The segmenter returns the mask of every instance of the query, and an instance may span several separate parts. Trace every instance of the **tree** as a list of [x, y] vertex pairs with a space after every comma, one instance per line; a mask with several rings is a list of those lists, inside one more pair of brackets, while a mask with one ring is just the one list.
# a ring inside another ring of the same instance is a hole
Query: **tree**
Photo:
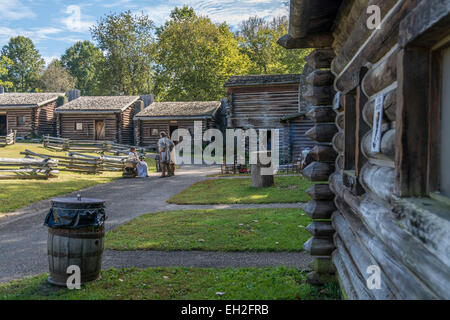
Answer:
[[0, 59], [0, 86], [4, 87], [5, 88], [10, 88], [14, 85], [13, 84], [11, 81], [5, 80], [7, 79], [8, 71], [8, 67], [12, 65], [13, 62], [8, 58], [6, 56], [2, 56]]
[[131, 95], [147, 93], [150, 93], [152, 89], [152, 66], [154, 63], [154, 49], [155, 45], [154, 36], [154, 25], [147, 15], [143, 14], [133, 14], [130, 10], [122, 13], [107, 15], [100, 20], [97, 26], [93, 27], [91, 31], [93, 37], [102, 51], [105, 52], [106, 64], [104, 70], [105, 72], [103, 81], [109, 86], [112, 93]]
[[31, 39], [21, 36], [10, 39], [8, 44], [3, 47], [2, 54], [11, 60], [13, 63], [8, 66], [8, 79], [13, 83], [15, 91], [19, 90], [23, 92], [34, 90], [42, 70], [45, 65], [44, 61], [35, 47]]
[[276, 18], [269, 22], [263, 18], [255, 17], [251, 17], [247, 20], [243, 21], [240, 25], [240, 30], [235, 34], [239, 42], [239, 46], [242, 52], [247, 55], [252, 62], [251, 73], [262, 74], [277, 74], [302, 73], [305, 62], [305, 57], [312, 51], [308, 50], [287, 50], [278, 45], [277, 40], [288, 32], [288, 21], [286, 17]]
[[157, 50], [157, 80], [155, 90], [158, 100], [174, 101], [217, 100], [224, 96], [223, 84], [231, 75], [246, 74], [250, 62], [248, 58], [240, 53], [237, 42], [229, 28], [226, 24], [213, 24], [209, 18], [198, 16], [192, 8], [184, 7], [175, 9], [171, 14], [170, 19], [157, 32], [158, 37]]
[[61, 62], [64, 67], [69, 70], [70, 74], [76, 79], [76, 88], [80, 90], [83, 95], [96, 95], [101, 94], [102, 89], [101, 86], [102, 73], [105, 66], [105, 59], [100, 49], [95, 46], [91, 41], [81, 41], [76, 43], [65, 51], [65, 53], [61, 58]]
[[74, 89], [76, 84], [76, 79], [72, 76], [68, 70], [64, 68], [59, 60], [55, 59], [49, 65], [43, 73], [40, 79], [39, 84], [39, 88], [45, 92], [66, 92], [71, 89]]

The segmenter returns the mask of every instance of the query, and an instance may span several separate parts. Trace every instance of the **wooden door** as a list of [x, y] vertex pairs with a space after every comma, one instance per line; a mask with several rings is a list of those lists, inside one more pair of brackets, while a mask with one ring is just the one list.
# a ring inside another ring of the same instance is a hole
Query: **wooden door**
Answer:
[[105, 135], [106, 137], [105, 130], [105, 121], [103, 120], [95, 120], [95, 140], [105, 140]]
[[0, 115], [0, 136], [5, 136], [7, 133], [7, 119], [6, 115]]

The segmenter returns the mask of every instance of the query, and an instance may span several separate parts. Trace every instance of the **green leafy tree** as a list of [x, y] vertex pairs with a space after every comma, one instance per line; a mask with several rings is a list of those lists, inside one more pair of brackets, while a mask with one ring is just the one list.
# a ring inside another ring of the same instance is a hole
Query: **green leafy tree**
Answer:
[[35, 47], [31, 39], [21, 36], [10, 39], [8, 44], [3, 47], [2, 54], [11, 60], [13, 63], [7, 66], [8, 72], [8, 80], [12, 82], [15, 90], [24, 92], [34, 90], [36, 86], [40, 74], [45, 65], [44, 61]]
[[249, 59], [239, 51], [238, 44], [227, 24], [215, 24], [207, 17], [198, 16], [191, 7], [176, 8], [171, 14], [170, 19], [157, 32], [158, 37], [157, 52], [157, 80], [155, 90], [158, 100], [172, 101], [217, 100], [224, 96], [223, 84], [232, 75], [246, 74], [250, 63]]
[[67, 49], [61, 58], [61, 62], [64, 67], [69, 70], [71, 75], [76, 79], [76, 88], [80, 90], [83, 95], [98, 95], [102, 93], [102, 89], [101, 85], [103, 70], [105, 66], [105, 58], [101, 50], [95, 46], [91, 41], [81, 41], [76, 43], [71, 47]]
[[74, 89], [76, 84], [76, 80], [70, 73], [67, 69], [65, 69], [59, 60], [56, 59], [51, 62], [43, 73], [39, 81], [39, 89], [45, 92], [66, 92], [71, 89]]
[[5, 56], [2, 56], [0, 59], [0, 86], [4, 87], [5, 88], [10, 88], [14, 85], [13, 84], [12, 82], [7, 80], [8, 71], [8, 67], [10, 67], [13, 63], [10, 59]]
[[288, 21], [286, 17], [275, 18], [271, 21], [257, 17], [252, 17], [240, 23], [240, 29], [236, 34], [239, 42], [239, 46], [242, 52], [247, 55], [252, 62], [250, 72], [257, 74], [277, 74], [302, 73], [305, 62], [305, 57], [312, 51], [308, 50], [286, 50], [277, 44], [278, 39], [288, 32]]
[[155, 29], [152, 21], [146, 14], [133, 14], [130, 10], [122, 13], [107, 15], [99, 20], [99, 24], [91, 29], [92, 36], [97, 43], [100, 49], [105, 53], [106, 63], [104, 67], [103, 80], [104, 86], [109, 87], [111, 93], [131, 95], [149, 93], [151, 92], [153, 83], [152, 79], [154, 60], [154, 50], [155, 46], [154, 33]]

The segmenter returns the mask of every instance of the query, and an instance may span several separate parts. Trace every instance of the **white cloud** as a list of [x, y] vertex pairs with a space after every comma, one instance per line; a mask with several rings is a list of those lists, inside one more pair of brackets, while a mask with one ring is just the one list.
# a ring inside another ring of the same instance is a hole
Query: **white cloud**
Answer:
[[81, 12], [81, 7], [76, 5], [69, 5], [66, 9], [65, 13], [70, 15], [66, 18], [62, 19], [62, 21], [66, 26], [69, 31], [76, 32], [87, 32], [94, 23], [94, 22], [90, 21], [88, 17], [83, 16]]
[[265, 18], [271, 18], [281, 16], [285, 16], [289, 14], [289, 9], [286, 3], [270, 0], [223, 0], [219, 1], [209, 0], [184, 0], [183, 2], [176, 0], [168, 0], [166, 4], [145, 7], [143, 9], [157, 25], [163, 24], [169, 17], [171, 11], [177, 6], [187, 5], [193, 7], [197, 13], [209, 17], [213, 22], [220, 23], [225, 21], [230, 25], [235, 26], [252, 16], [257, 16]]
[[49, 39], [51, 35], [54, 35], [62, 32], [62, 29], [54, 28], [50, 27], [46, 28], [34, 28], [26, 30], [24, 29], [16, 29], [5, 27], [0, 27], [0, 42], [6, 43], [11, 37], [24, 36], [32, 39], [34, 43], [38, 43], [43, 40]]
[[53, 60], [58, 59], [60, 58], [57, 56], [43, 56], [42, 58], [44, 59], [46, 67], [47, 66], [53, 61]]
[[0, 18], [6, 20], [18, 20], [28, 18], [33, 18], [37, 16], [32, 12], [30, 8], [26, 6], [18, 0], [0, 0]]

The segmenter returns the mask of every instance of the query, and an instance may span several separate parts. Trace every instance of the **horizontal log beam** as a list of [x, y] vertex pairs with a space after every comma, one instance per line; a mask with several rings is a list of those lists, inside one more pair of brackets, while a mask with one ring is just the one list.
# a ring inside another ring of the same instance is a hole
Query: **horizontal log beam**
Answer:
[[335, 78], [331, 71], [318, 69], [309, 74], [306, 79], [307, 83], [312, 86], [330, 86], [334, 84], [334, 80]]
[[[360, 215], [353, 210], [350, 206], [341, 199], [337, 199], [337, 205], [342, 216], [348, 224], [343, 228], [350, 228], [358, 239], [364, 246], [368, 250], [370, 254], [376, 261], [375, 265], [378, 265], [385, 273], [387, 284], [395, 294], [397, 299], [436, 299], [437, 297], [428, 289], [426, 285], [415, 277], [395, 255], [395, 253], [376, 235], [369, 231], [362, 221]], [[337, 218], [333, 215], [333, 219]]]
[[401, 2], [397, 2], [390, 12], [389, 17], [384, 20], [380, 29], [374, 30], [366, 43], [359, 50], [357, 54], [353, 56], [351, 61], [336, 77], [335, 85], [338, 90], [346, 94], [356, 88], [360, 83], [360, 74], [362, 67], [370, 63], [374, 64], [387, 54], [392, 47], [397, 44], [400, 23], [413, 8], [415, 8], [420, 0], [405, 0]]
[[315, 182], [321, 182], [328, 181], [329, 176], [333, 173], [335, 169], [333, 164], [317, 162], [313, 162], [305, 168], [302, 172], [303, 176], [307, 178], [309, 180]]
[[337, 156], [337, 154], [333, 148], [332, 146], [318, 145], [316, 145], [310, 152], [309, 154], [314, 161], [323, 162], [334, 162]]
[[317, 106], [319, 107], [314, 107], [307, 113], [307, 117], [317, 123], [323, 123], [334, 122], [336, 117], [336, 114], [331, 106]]
[[306, 228], [309, 233], [315, 237], [333, 238], [332, 237], [335, 231], [330, 221], [314, 221]]
[[376, 166], [369, 163], [367, 163], [362, 167], [360, 178], [360, 182], [364, 189], [369, 193], [375, 198], [390, 202], [392, 198], [395, 186], [395, 169], [393, 168]]
[[332, 105], [334, 98], [334, 97], [336, 93], [333, 86], [308, 86], [308, 87], [307, 91], [303, 95], [305, 99], [309, 101], [312, 105], [319, 106], [327, 106]]
[[381, 60], [378, 64], [370, 69], [364, 77], [362, 81], [362, 87], [363, 91], [368, 98], [380, 92], [384, 89], [388, 87], [392, 84], [397, 80], [397, 56], [399, 52], [398, 48], [392, 51], [391, 51], [389, 55]]
[[363, 137], [361, 145], [363, 155], [368, 159], [370, 163], [374, 165], [385, 166], [395, 168], [395, 145], [396, 133], [395, 129], [391, 129], [382, 135], [381, 144], [381, 153], [372, 153], [371, 148], [373, 131], [370, 131]]
[[333, 213], [336, 209], [336, 205], [335, 207], [334, 201], [326, 200], [313, 200], [309, 202], [308, 202], [305, 207], [305, 212], [313, 219], [331, 219], [332, 212]]
[[334, 123], [328, 123], [324, 124], [317, 124], [304, 134], [313, 140], [323, 143], [327, 142], [331, 142], [335, 134], [338, 133], [338, 129]]
[[[338, 210], [333, 215], [333, 225], [338, 234], [336, 246], [339, 247], [345, 247], [351, 257], [351, 261], [347, 263], [354, 263], [354, 267], [358, 272], [358, 277], [353, 278], [353, 281], [362, 281], [361, 285], [366, 285], [366, 279], [370, 276], [366, 273], [369, 266], [378, 266], [378, 263], [372, 256], [365, 246], [361, 244], [360, 240], [353, 232], [349, 224], [344, 217]], [[373, 290], [372, 293], [377, 300], [391, 300], [396, 298], [392, 288], [391, 287], [393, 286], [386, 274], [381, 269], [381, 288], [378, 290]]]
[[336, 152], [341, 154], [342, 153], [344, 152], [345, 146], [345, 136], [344, 132], [339, 132], [333, 137], [332, 144]]
[[312, 256], [327, 256], [331, 255], [331, 254], [335, 248], [334, 244], [332, 240], [333, 239], [316, 238], [312, 237], [314, 238], [310, 238], [304, 245], [304, 248], [306, 252], [307, 252]]
[[334, 51], [331, 49], [326, 50], [322, 49], [316, 49], [309, 55], [305, 58], [306, 61], [312, 68], [317, 69], [326, 69], [331, 67], [331, 64], [335, 56]]
[[[384, 122], [389, 121], [393, 122], [396, 121], [397, 103], [396, 104], [397, 98], [397, 90], [393, 89], [384, 95]], [[367, 102], [363, 109], [363, 118], [366, 123], [371, 127], [373, 126], [374, 111], [375, 105], [376, 95]]]
[[305, 192], [314, 200], [333, 200], [335, 195], [334, 194], [331, 190], [328, 184], [316, 184]]

